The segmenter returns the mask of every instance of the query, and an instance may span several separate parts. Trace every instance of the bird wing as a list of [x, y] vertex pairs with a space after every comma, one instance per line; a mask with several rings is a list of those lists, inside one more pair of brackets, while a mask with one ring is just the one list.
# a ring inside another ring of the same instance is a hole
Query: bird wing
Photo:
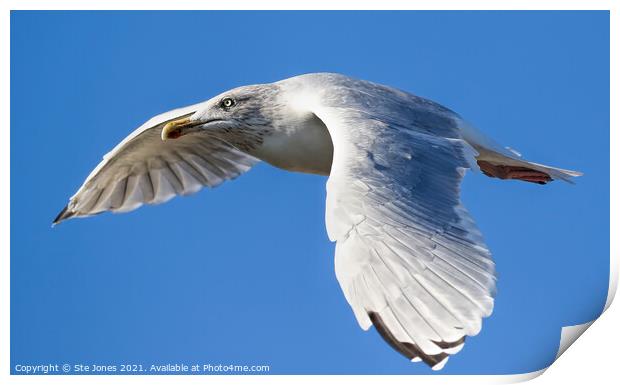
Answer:
[[[330, 133], [334, 146], [334, 156], [331, 173], [327, 183], [326, 225], [330, 239], [336, 242], [335, 263], [337, 279], [361, 327], [366, 330], [373, 324], [382, 337], [395, 349], [413, 361], [421, 360], [436, 370], [442, 368], [449, 356], [462, 348], [466, 336], [476, 335], [481, 330], [481, 318], [491, 315], [495, 291], [495, 276], [494, 263], [478, 229], [460, 200], [460, 183], [466, 169], [475, 165], [475, 150], [458, 137], [457, 128], [449, 112], [418, 101], [410, 104], [412, 111], [403, 110], [397, 100], [405, 96], [369, 83], [340, 86], [336, 91], [321, 93], [321, 104], [312, 111], [324, 122]], [[433, 124], [443, 124], [435, 132], [452, 133], [455, 137], [432, 135]]]
[[177, 195], [186, 195], [199, 191], [203, 186], [214, 187], [229, 179], [233, 179], [253, 166], [259, 160], [216, 138], [200, 133], [188, 134], [174, 140], [162, 141], [161, 132], [164, 125], [169, 121], [190, 115], [196, 111], [197, 104], [163, 113], [151, 119], [138, 128], [108, 153], [87, 178], [76, 194], [71, 197], [68, 204], [55, 219], [54, 223], [73, 217], [84, 217], [107, 211], [118, 212], [125, 212], [133, 210], [144, 204], [157, 204], [165, 202]]

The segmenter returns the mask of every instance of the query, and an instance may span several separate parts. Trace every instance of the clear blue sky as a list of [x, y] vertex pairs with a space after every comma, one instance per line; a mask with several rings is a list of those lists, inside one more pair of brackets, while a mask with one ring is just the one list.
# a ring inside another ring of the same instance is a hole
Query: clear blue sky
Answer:
[[463, 186], [463, 196], [495, 257], [499, 278], [495, 310], [477, 337], [469, 339], [462, 352], [452, 358], [442, 373], [515, 373], [542, 369], [556, 356], [561, 326], [591, 321], [601, 311], [607, 295], [609, 264], [609, 18], [608, 12], [341, 12], [335, 13], [98, 12], [12, 12], [11, 23], [11, 366], [20, 363], [199, 363], [269, 364], [273, 373], [431, 373], [424, 364], [412, 364], [386, 345], [374, 330], [362, 332], [342, 294], [334, 275], [333, 246], [327, 239], [324, 222], [325, 177], [288, 173], [262, 163], [233, 182], [158, 206], [148, 206], [124, 215], [107, 214], [50, 227], [51, 221], [106, 152], [148, 118], [163, 111], [201, 101], [235, 86], [273, 81], [307, 72], [330, 71], [387, 84], [433, 99], [454, 110], [499, 141], [520, 151], [531, 160], [586, 172], [575, 186], [557, 182], [545, 186], [493, 179], [469, 173]]

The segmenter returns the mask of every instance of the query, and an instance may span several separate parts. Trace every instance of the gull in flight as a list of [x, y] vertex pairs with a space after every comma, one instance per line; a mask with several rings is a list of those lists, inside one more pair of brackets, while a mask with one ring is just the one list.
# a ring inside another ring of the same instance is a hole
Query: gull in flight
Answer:
[[214, 187], [245, 172], [261, 160], [284, 170], [330, 176], [327, 182], [326, 225], [329, 239], [335, 243], [335, 270], [337, 279], [361, 329], [368, 330], [372, 324], [387, 343], [413, 362], [422, 361], [435, 370], [442, 369], [449, 357], [462, 349], [466, 337], [479, 334], [483, 317], [488, 317], [493, 310], [496, 280], [494, 263], [478, 229], [459, 198], [460, 183], [467, 169], [480, 170], [487, 176], [543, 184], [557, 179], [569, 181], [580, 173], [525, 161], [517, 152], [500, 146], [468, 124], [456, 113], [432, 101], [386, 86], [337, 74], [318, 73], [302, 75], [273, 83], [239, 87], [200, 103], [161, 114], [144, 123], [107, 154], [56, 218], [54, 224], [73, 217], [86, 217], [107, 211], [126, 212], [145, 204], [160, 204], [175, 196], [195, 193], [204, 186]]

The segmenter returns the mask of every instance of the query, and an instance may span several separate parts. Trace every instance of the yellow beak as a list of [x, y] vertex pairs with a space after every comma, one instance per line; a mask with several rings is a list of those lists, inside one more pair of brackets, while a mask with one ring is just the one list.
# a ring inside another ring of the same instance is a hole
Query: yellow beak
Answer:
[[176, 139], [182, 136], [186, 133], [183, 129], [185, 128], [192, 127], [200, 123], [196, 122], [192, 122], [189, 117], [183, 117], [166, 123], [162, 129], [161, 136], [161, 140], [165, 141], [169, 139]]

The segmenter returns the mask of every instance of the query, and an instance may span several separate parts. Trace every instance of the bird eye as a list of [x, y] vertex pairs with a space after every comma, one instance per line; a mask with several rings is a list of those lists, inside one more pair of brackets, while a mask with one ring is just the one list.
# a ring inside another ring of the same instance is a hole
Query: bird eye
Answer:
[[223, 99], [222, 99], [221, 103], [220, 103], [223, 108], [230, 108], [234, 106], [235, 105], [235, 101], [231, 98], [227, 97]]

